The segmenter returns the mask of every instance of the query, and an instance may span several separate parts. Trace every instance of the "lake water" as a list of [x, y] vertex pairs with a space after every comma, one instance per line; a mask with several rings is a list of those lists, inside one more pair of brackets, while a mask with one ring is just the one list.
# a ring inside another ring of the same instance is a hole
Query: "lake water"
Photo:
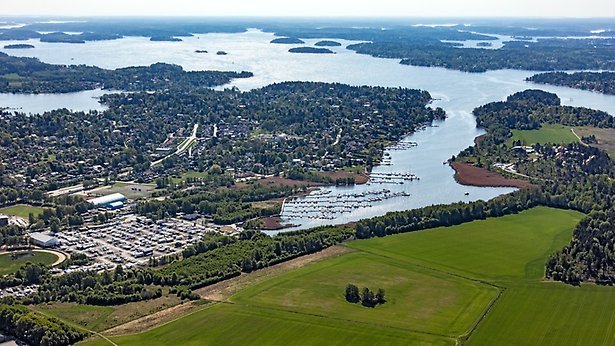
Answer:
[[99, 103], [99, 98], [105, 94], [110, 93], [110, 91], [105, 91], [98, 89], [80, 92], [59, 94], [14, 94], [0, 93], [0, 107], [5, 108], [9, 108], [9, 110], [27, 113], [41, 113], [54, 109], [65, 108], [77, 111], [99, 110], [100, 111], [105, 110], [107, 107]]
[[[417, 67], [401, 65], [397, 59], [383, 59], [357, 54], [344, 48], [353, 42], [335, 39], [343, 46], [330, 48], [337, 54], [318, 55], [288, 53], [289, 48], [304, 45], [281, 45], [268, 43], [275, 36], [256, 30], [250, 30], [240, 34], [209, 34], [186, 38], [181, 42], [151, 42], [147, 38], [131, 37], [119, 40], [92, 42], [80, 44], [41, 43], [34, 40], [27, 42], [37, 47], [29, 50], [5, 50], [7, 54], [38, 57], [45, 62], [60, 64], [84, 64], [114, 68], [163, 62], [179, 64], [188, 70], [246, 70], [254, 73], [254, 78], [238, 79], [226, 86], [247, 90], [282, 81], [306, 81], [339, 82], [354, 85], [373, 85], [427, 89], [435, 100], [433, 104], [446, 110], [448, 119], [409, 136], [404, 141], [416, 142], [417, 146], [390, 152], [390, 165], [375, 167], [373, 173], [384, 177], [386, 173], [415, 174], [420, 180], [406, 181], [402, 184], [373, 184], [344, 188], [330, 187], [322, 190], [331, 191], [320, 197], [307, 197], [319, 202], [315, 204], [303, 203], [303, 210], [315, 210], [328, 205], [338, 205], [337, 200], [363, 199], [358, 208], [343, 209], [348, 212], [332, 214], [333, 219], [314, 219], [314, 214], [298, 214], [292, 205], [282, 215], [285, 220], [302, 228], [325, 224], [336, 224], [384, 214], [389, 211], [410, 209], [435, 204], [482, 199], [486, 200], [514, 190], [510, 188], [491, 188], [469, 187], [457, 184], [453, 178], [453, 170], [443, 162], [472, 144], [475, 137], [483, 133], [476, 125], [471, 113], [474, 108], [489, 102], [503, 100], [512, 93], [530, 88], [540, 89], [558, 94], [564, 104], [600, 109], [615, 115], [615, 97], [568, 88], [537, 85], [525, 82], [525, 78], [535, 74], [529, 71], [502, 70], [475, 74], [436, 68]], [[53, 108], [65, 101], [64, 108], [83, 109], [93, 105], [75, 105], [71, 98], [82, 99], [75, 95], [66, 99], [64, 95], [28, 95], [32, 104], [39, 97], [57, 97], [58, 102], [53, 101]], [[21, 97], [16, 95], [0, 95], [0, 106]], [[388, 199], [383, 198], [385, 189], [391, 191], [385, 196], [399, 195]], [[194, 53], [197, 49], [210, 51], [206, 54]], [[216, 51], [225, 51], [229, 55], [215, 55]], [[319, 40], [305, 40], [308, 46]]]

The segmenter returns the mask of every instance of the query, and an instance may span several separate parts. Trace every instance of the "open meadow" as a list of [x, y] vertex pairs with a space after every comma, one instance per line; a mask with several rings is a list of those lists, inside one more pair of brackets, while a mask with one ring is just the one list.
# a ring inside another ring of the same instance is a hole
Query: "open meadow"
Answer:
[[[599, 344], [612, 344], [615, 300], [610, 288], [586, 284], [580, 288], [543, 280], [545, 257], [569, 242], [574, 227], [584, 215], [578, 212], [540, 207], [517, 214], [458, 225], [374, 239], [354, 241], [347, 244], [354, 251], [275, 276], [262, 282], [244, 288], [230, 298], [206, 307], [187, 316], [142, 333], [109, 338], [119, 345], [214, 344], [451, 344], [466, 343], [479, 345], [500, 342], [507, 344], [577, 344], [581, 340], [593, 340]], [[344, 300], [344, 288], [348, 282], [373, 289], [384, 288], [387, 303], [370, 309]], [[84, 344], [103, 345], [109, 343], [102, 339], [90, 339]]]
[[546, 143], [563, 144], [578, 142], [579, 140], [571, 130], [571, 127], [557, 124], [542, 124], [541, 129], [531, 130], [512, 130], [513, 135], [509, 140], [509, 144], [516, 140], [520, 140], [523, 145], [530, 145], [538, 143], [542, 144]]

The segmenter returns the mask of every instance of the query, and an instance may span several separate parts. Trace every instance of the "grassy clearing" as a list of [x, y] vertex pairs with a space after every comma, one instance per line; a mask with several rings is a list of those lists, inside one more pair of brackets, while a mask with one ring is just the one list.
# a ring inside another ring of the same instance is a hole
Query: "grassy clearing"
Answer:
[[51, 253], [41, 252], [25, 251], [21, 251], [17, 253], [23, 256], [13, 259], [11, 254], [8, 253], [0, 255], [0, 276], [13, 273], [19, 269], [19, 268], [27, 263], [38, 263], [46, 265], [50, 265], [54, 263], [59, 257]]
[[30, 213], [33, 213], [35, 217], [43, 213], [43, 208], [41, 207], [34, 206], [23, 204], [18, 204], [10, 207], [0, 208], [0, 214], [18, 216], [23, 218], [28, 219]]
[[[611, 288], [588, 285], [578, 288], [542, 280], [546, 256], [569, 241], [574, 227], [583, 216], [578, 212], [539, 207], [518, 214], [455, 226], [348, 243], [354, 251], [275, 276], [242, 289], [225, 303], [221, 303], [143, 333], [111, 338], [120, 345], [211, 344], [457, 344], [469, 336], [468, 344], [613, 344], [615, 335], [615, 297]], [[342, 290], [348, 282], [374, 289], [385, 288], [388, 302], [372, 309], [345, 302]], [[104, 341], [92, 340], [87, 344], [104, 345]]]
[[148, 301], [130, 303], [119, 306], [100, 306], [84, 305], [72, 303], [51, 303], [34, 306], [33, 309], [46, 315], [55, 317], [84, 328], [95, 331], [102, 331], [113, 327], [162, 310], [177, 305], [181, 301], [174, 295], [172, 296], [164, 296], [160, 298]]
[[615, 129], [604, 128], [588, 127], [575, 127], [575, 132], [581, 137], [594, 135], [596, 137], [598, 144], [591, 144], [591, 146], [597, 147], [603, 150], [607, 151], [611, 158], [615, 159]]
[[516, 140], [520, 140], [525, 145], [530, 145], [538, 143], [545, 144], [543, 143], [566, 144], [576, 142], [578, 142], [578, 138], [571, 132], [571, 127], [567, 126], [552, 124], [542, 124], [541, 128], [536, 130], [512, 130], [513, 135], [509, 141], [509, 145]]
[[125, 182], [117, 182], [112, 185], [99, 188], [90, 191], [90, 193], [94, 193], [104, 195], [116, 193], [120, 193], [130, 199], [136, 200], [142, 198], [147, 198], [151, 197], [157, 186], [150, 184], [127, 183]]

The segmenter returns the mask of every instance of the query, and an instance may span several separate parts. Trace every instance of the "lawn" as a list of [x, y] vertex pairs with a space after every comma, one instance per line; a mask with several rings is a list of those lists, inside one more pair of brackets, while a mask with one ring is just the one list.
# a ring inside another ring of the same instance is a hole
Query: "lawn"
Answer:
[[571, 132], [571, 127], [554, 124], [542, 124], [541, 128], [536, 130], [512, 130], [513, 135], [509, 140], [509, 145], [516, 140], [521, 140], [524, 145], [530, 145], [538, 143], [545, 144], [543, 143], [566, 144], [576, 142], [578, 142], [578, 138]]
[[10, 207], [0, 208], [0, 214], [2, 214], [22, 217], [23, 218], [28, 219], [30, 213], [33, 213], [35, 217], [39, 215], [43, 212], [43, 208], [24, 204], [18, 204]]
[[[461, 225], [348, 243], [355, 251], [284, 273], [243, 289], [226, 301], [143, 333], [110, 338], [119, 345], [213, 344], [457, 344], [466, 341], [472, 345], [504, 344], [613, 344], [615, 328], [615, 295], [612, 288], [586, 284], [579, 288], [543, 280], [543, 271], [547, 256], [570, 241], [573, 229], [583, 216], [578, 212], [541, 207], [537, 207], [519, 214], [467, 223]], [[344, 301], [343, 292], [346, 283], [385, 289], [387, 302], [375, 308], [367, 308]], [[104, 345], [104, 341], [92, 340], [87, 344]]]
[[7, 253], [0, 255], [0, 276], [12, 273], [16, 271], [22, 266], [29, 262], [30, 263], [39, 263], [47, 265], [52, 265], [57, 259], [58, 261], [58, 256], [50, 253], [44, 252], [20, 251], [19, 254], [26, 254], [26, 256], [21, 257], [14, 259], [11, 256], [11, 254]]

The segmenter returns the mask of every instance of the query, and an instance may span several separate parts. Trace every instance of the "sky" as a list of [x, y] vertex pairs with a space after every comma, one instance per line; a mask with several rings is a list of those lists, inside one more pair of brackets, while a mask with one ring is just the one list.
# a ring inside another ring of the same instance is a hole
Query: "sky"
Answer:
[[0, 15], [105, 16], [237, 16], [352, 17], [615, 17], [615, 0], [430, 0], [263, 0], [0, 0]]

